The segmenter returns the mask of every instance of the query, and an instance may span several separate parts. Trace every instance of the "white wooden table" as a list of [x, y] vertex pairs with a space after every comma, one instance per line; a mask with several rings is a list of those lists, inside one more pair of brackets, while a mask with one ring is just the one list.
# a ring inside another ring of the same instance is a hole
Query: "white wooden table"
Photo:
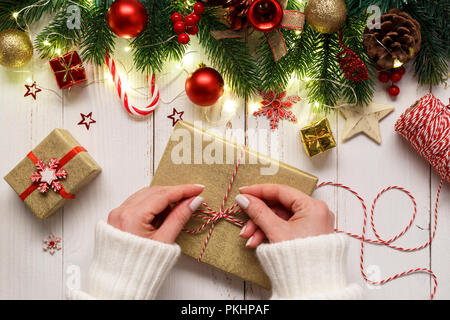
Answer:
[[[125, 113], [111, 81], [103, 81], [108, 69], [87, 66], [89, 86], [60, 91], [46, 61], [40, 60], [36, 53], [32, 62], [22, 69], [29, 72], [14, 73], [0, 67], [0, 173], [3, 177], [35, 146], [55, 128], [68, 129], [90, 153], [103, 168], [102, 174], [61, 210], [49, 219], [41, 221], [35, 218], [5, 181], [0, 182], [0, 299], [64, 299], [67, 286], [76, 286], [79, 274], [82, 288], [87, 287], [87, 273], [94, 247], [94, 228], [97, 221], [104, 218], [128, 196], [140, 188], [149, 185], [172, 130], [172, 120], [167, 118], [173, 108], [184, 111], [183, 119], [191, 122], [202, 120], [201, 112], [184, 96], [169, 104], [161, 103], [155, 114], [145, 121], [135, 121]], [[439, 177], [422, 158], [415, 153], [407, 142], [394, 132], [394, 123], [401, 113], [418, 98], [429, 92], [431, 88], [418, 88], [410, 66], [400, 85], [402, 92], [396, 101], [392, 101], [380, 85], [374, 101], [395, 105], [396, 110], [381, 122], [383, 142], [380, 147], [362, 134], [343, 144], [341, 140], [344, 119], [335, 113], [328, 116], [338, 143], [337, 148], [311, 159], [306, 156], [299, 137], [299, 128], [317, 119], [305, 101], [295, 105], [294, 110], [299, 120], [297, 124], [281, 122], [278, 130], [265, 136], [278, 143], [272, 150], [258, 149], [261, 153], [277, 152], [282, 161], [318, 176], [321, 181], [337, 181], [352, 186], [370, 203], [382, 188], [392, 184], [404, 186], [414, 193], [418, 202], [419, 214], [410, 232], [398, 243], [405, 246], [415, 246], [426, 241], [430, 235], [430, 219]], [[367, 246], [366, 263], [373, 278], [382, 278], [413, 267], [432, 267], [438, 277], [439, 285], [436, 299], [450, 299], [450, 188], [448, 182], [443, 188], [440, 205], [438, 230], [433, 245], [417, 253], [395, 252], [384, 247]], [[171, 272], [158, 295], [162, 299], [257, 299], [269, 297], [269, 292], [183, 256]], [[427, 299], [432, 288], [430, 276], [421, 274], [400, 279], [381, 287], [368, 287], [362, 279], [359, 270], [359, 241], [349, 240], [347, 273], [350, 280], [361, 284], [368, 299]], [[378, 206], [376, 221], [380, 233], [386, 237], [397, 233], [409, 222], [412, 206], [407, 197], [393, 191], [381, 199]], [[325, 201], [336, 214], [338, 227], [356, 233], [361, 233], [362, 213], [359, 203], [348, 193], [331, 188], [317, 190], [315, 196]], [[250, 110], [253, 101], [237, 101], [238, 109], [229, 126], [215, 127], [220, 133], [256, 149], [259, 142], [249, 129], [269, 129], [268, 119], [252, 117]], [[162, 99], [168, 102], [184, 89], [185, 73], [172, 63], [158, 78]], [[63, 249], [52, 256], [42, 251], [42, 239], [51, 232], [63, 237]], [[38, 94], [36, 101], [29, 97], [24, 98], [25, 84], [28, 78], [36, 80], [39, 87], [55, 90], [44, 90]], [[131, 55], [124, 53], [125, 41], [118, 41], [115, 57], [129, 69], [133, 69]], [[80, 113], [90, 113], [97, 122], [87, 131], [85, 127], [76, 125], [81, 119]], [[133, 88], [145, 86], [145, 76], [131, 71], [128, 81]], [[191, 71], [203, 60], [200, 53], [193, 53], [183, 67]], [[450, 90], [438, 86], [431, 91], [444, 102], [448, 101]], [[132, 102], [143, 104], [148, 99], [130, 92]], [[288, 92], [303, 95], [298, 82], [293, 82]], [[204, 128], [213, 127], [204, 121]]]

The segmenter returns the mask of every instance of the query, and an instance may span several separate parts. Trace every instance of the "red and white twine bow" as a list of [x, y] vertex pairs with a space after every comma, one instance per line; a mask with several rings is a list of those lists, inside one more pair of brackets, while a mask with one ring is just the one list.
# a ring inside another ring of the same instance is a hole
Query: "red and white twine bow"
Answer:
[[135, 117], [142, 118], [150, 115], [158, 107], [159, 101], [159, 93], [158, 88], [156, 84], [155, 77], [152, 73], [151, 77], [147, 76], [147, 81], [150, 77], [151, 81], [150, 83], [151, 87], [151, 98], [150, 102], [147, 106], [143, 107], [137, 107], [129, 104], [128, 99], [127, 93], [122, 87], [122, 83], [119, 74], [118, 74], [114, 60], [110, 57], [108, 51], [105, 56], [105, 61], [111, 73], [114, 82], [117, 89], [118, 94], [125, 108], [129, 114]]
[[214, 210], [210, 207], [204, 202], [201, 204], [207, 209], [203, 210], [200, 210], [194, 213], [193, 216], [201, 219], [205, 222], [201, 226], [196, 229], [183, 229], [183, 231], [191, 234], [195, 234], [200, 232], [204, 230], [210, 223], [211, 225], [209, 231], [205, 240], [200, 254], [197, 260], [199, 263], [203, 256], [213, 231], [217, 222], [221, 219], [223, 219], [237, 226], [242, 228], [244, 226], [245, 222], [238, 219], [233, 216], [241, 212], [243, 212], [237, 204], [225, 209], [225, 205], [232, 188], [239, 167], [242, 159], [244, 155], [244, 148], [242, 148], [240, 157], [239, 157], [225, 195], [223, 200], [219, 211]]
[[[407, 190], [398, 186], [391, 186], [384, 189], [376, 196], [371, 207], [370, 218], [370, 225], [376, 239], [371, 239], [366, 236], [367, 230], [367, 219], [368, 221], [367, 208], [364, 199], [358, 193], [347, 186], [341, 184], [330, 182], [325, 182], [318, 185], [316, 189], [326, 186], [333, 186], [345, 189], [353, 194], [361, 203], [363, 210], [363, 226], [361, 235], [355, 234], [337, 229], [335, 229], [336, 232], [345, 234], [361, 241], [360, 252], [360, 272], [365, 281], [373, 285], [382, 285], [395, 279], [417, 273], [428, 273], [433, 279], [433, 288], [430, 294], [430, 299], [434, 298], [438, 284], [436, 276], [431, 269], [426, 267], [416, 268], [401, 272], [380, 281], [374, 281], [368, 278], [364, 268], [365, 254], [365, 243], [369, 243], [377, 245], [382, 245], [398, 251], [407, 252], [413, 252], [421, 250], [429, 246], [435, 237], [437, 226], [438, 206], [440, 194], [444, 180], [445, 179], [441, 179], [437, 192], [434, 213], [434, 223], [432, 232], [428, 241], [419, 246], [411, 248], [406, 248], [391, 244], [404, 235], [411, 227], [416, 217], [417, 211], [417, 205], [414, 196]], [[412, 202], [414, 207], [414, 211], [409, 223], [402, 231], [390, 239], [385, 240], [380, 236], [375, 227], [374, 218], [375, 205], [381, 196], [386, 192], [391, 190], [398, 190], [408, 195]]]

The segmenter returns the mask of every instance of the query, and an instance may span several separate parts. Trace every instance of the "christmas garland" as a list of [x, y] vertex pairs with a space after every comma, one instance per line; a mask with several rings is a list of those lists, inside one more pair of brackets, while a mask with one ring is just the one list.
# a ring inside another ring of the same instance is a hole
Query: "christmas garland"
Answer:
[[[386, 1], [360, 0], [347, 0], [347, 17], [344, 24], [339, 27], [339, 32], [322, 33], [306, 21], [301, 32], [287, 28], [278, 28], [287, 52], [278, 60], [274, 58], [275, 53], [272, 44], [263, 36], [256, 37], [255, 46], [249, 44], [247, 36], [215, 38], [214, 32], [228, 32], [231, 27], [247, 22], [245, 12], [252, 0], [219, 0], [215, 1], [201, 0], [207, 5], [193, 31], [212, 65], [222, 74], [231, 90], [240, 97], [247, 98], [259, 92], [275, 91], [282, 92], [293, 74], [306, 82], [308, 98], [318, 110], [329, 110], [323, 106], [335, 106], [339, 100], [365, 105], [371, 101], [375, 90], [374, 76], [375, 69], [363, 45], [364, 29], [367, 23], [367, 8], [371, 5], [378, 5], [382, 13], [391, 8], [399, 8], [406, 11], [422, 25], [422, 47], [415, 60], [415, 71], [420, 84], [436, 85], [442, 82], [447, 72], [449, 53], [449, 29], [447, 20], [450, 6], [446, 0]], [[114, 53], [115, 35], [107, 21], [108, 11], [114, 0], [0, 0], [0, 31], [15, 28], [26, 30], [30, 24], [39, 20], [46, 14], [54, 15], [51, 21], [36, 37], [34, 44], [42, 59], [50, 59], [77, 48], [83, 60], [98, 65], [105, 64], [105, 55]], [[174, 21], [170, 20], [174, 13], [193, 13], [195, 3], [181, 0], [140, 0], [148, 15], [145, 28], [129, 42], [136, 69], [148, 74], [160, 72], [167, 61], [181, 61], [188, 47], [180, 39], [174, 31]], [[366, 67], [370, 76], [355, 82], [352, 76], [345, 73], [339, 60], [344, 48]], [[69, 29], [67, 23], [71, 5], [80, 9], [80, 27]], [[286, 3], [286, 11], [305, 12], [305, 3], [301, 0], [292, 0]], [[227, 11], [234, 10], [230, 28], [230, 19], [223, 19]], [[343, 36], [340, 43], [339, 33]]]

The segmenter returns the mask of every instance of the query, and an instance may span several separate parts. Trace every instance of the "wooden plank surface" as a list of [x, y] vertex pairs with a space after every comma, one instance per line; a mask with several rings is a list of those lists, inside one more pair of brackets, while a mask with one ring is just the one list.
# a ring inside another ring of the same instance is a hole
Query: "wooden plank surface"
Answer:
[[[268, 120], [251, 116], [257, 97], [245, 101], [236, 99], [236, 115], [225, 125], [216, 126], [205, 121], [205, 115], [212, 116], [211, 112], [193, 106], [185, 96], [173, 99], [184, 90], [185, 70], [192, 71], [199, 62], [209, 63], [199, 52], [193, 52], [181, 67], [170, 63], [158, 77], [162, 101], [157, 111], [148, 120], [136, 121], [127, 115], [118, 98], [113, 84], [106, 79], [107, 69], [88, 65], [88, 82], [70, 90], [59, 91], [47, 63], [36, 57], [24, 70], [30, 72], [16, 73], [0, 68], [0, 93], [2, 104], [0, 111], [0, 175], [4, 175], [55, 127], [68, 129], [89, 151], [103, 169], [102, 174], [80, 193], [78, 198], [48, 220], [42, 221], [35, 219], [5, 182], [0, 183], [0, 202], [2, 206], [2, 222], [0, 226], [0, 299], [64, 299], [67, 286], [86, 286], [88, 269], [92, 254], [95, 224], [100, 219], [106, 219], [110, 210], [118, 206], [132, 193], [149, 184], [161, 157], [172, 130], [172, 121], [166, 117], [175, 109], [184, 112], [183, 119], [192, 122], [202, 121], [204, 129], [214, 129], [218, 133], [319, 177], [320, 181], [338, 181], [353, 187], [366, 199], [368, 205], [382, 188], [392, 184], [407, 187], [417, 198], [419, 213], [410, 233], [398, 242], [405, 246], [415, 246], [424, 242], [429, 236], [429, 221], [439, 178], [430, 168], [393, 129], [396, 119], [417, 98], [428, 92], [427, 88], [417, 88], [416, 81], [409, 72], [401, 82], [401, 94], [395, 102], [390, 99], [380, 85], [374, 101], [395, 105], [396, 111], [381, 122], [383, 141], [381, 147], [362, 135], [343, 144], [340, 137], [345, 119], [335, 113], [328, 115], [338, 145], [335, 149], [311, 159], [304, 153], [298, 129], [320, 117], [311, 112], [305, 99], [292, 109], [299, 118], [297, 123], [281, 122], [278, 131], [270, 132]], [[384, 247], [367, 246], [366, 261], [371, 275], [382, 278], [413, 267], [432, 266], [439, 278], [438, 299], [450, 299], [449, 256], [450, 212], [449, 185], [445, 184], [441, 196], [438, 231], [434, 244], [421, 252], [411, 253], [395, 252]], [[159, 292], [159, 299], [264, 299], [270, 296], [269, 292], [182, 256]], [[399, 280], [382, 287], [366, 287], [359, 272], [359, 241], [349, 240], [347, 272], [350, 280], [362, 285], [368, 299], [427, 299], [431, 289], [430, 276], [417, 275]], [[379, 201], [375, 219], [380, 233], [387, 238], [399, 232], [409, 220], [412, 208], [407, 196], [392, 191]], [[362, 214], [359, 203], [346, 193], [332, 188], [316, 190], [314, 195], [325, 201], [335, 213], [339, 228], [356, 233], [361, 233]], [[42, 251], [42, 239], [51, 232], [63, 237], [64, 249], [52, 256]], [[115, 58], [122, 71], [132, 69], [131, 55], [123, 50], [126, 41], [118, 41]], [[34, 79], [44, 90], [38, 94], [37, 100], [23, 96], [26, 91], [24, 85], [28, 78]], [[145, 76], [132, 71], [127, 74], [130, 86], [134, 88], [146, 87]], [[76, 124], [81, 120], [80, 113], [90, 113], [97, 122], [89, 130]], [[137, 89], [140, 93], [130, 92], [131, 102], [141, 104], [147, 102], [146, 90]], [[287, 93], [306, 96], [298, 82], [292, 82]], [[437, 96], [447, 103], [449, 91], [442, 87], [433, 89]], [[195, 44], [190, 50], [200, 51]]]

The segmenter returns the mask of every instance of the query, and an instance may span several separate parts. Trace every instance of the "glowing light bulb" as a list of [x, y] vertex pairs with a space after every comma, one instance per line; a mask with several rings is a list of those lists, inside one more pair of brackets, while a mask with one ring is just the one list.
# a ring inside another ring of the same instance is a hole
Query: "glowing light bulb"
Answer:
[[12, 15], [14, 19], [17, 19], [19, 14], [18, 12], [14, 12]]
[[249, 102], [248, 110], [249, 108], [249, 113], [252, 114], [260, 108], [260, 104], [256, 102], [251, 102], [250, 104]]
[[307, 77], [303, 80], [306, 82], [310, 82], [311, 80], [311, 78]]
[[234, 113], [236, 111], [236, 107], [237, 105], [235, 101], [231, 99], [229, 99], [225, 101], [223, 107], [223, 111], [224, 111], [230, 114]]
[[301, 31], [300, 30], [296, 30], [295, 33], [296, 35], [300, 35], [301, 33]]
[[26, 79], [28, 80], [26, 80], [28, 84], [32, 84], [33, 82], [30, 76], [29, 78]]
[[394, 68], [398, 68], [402, 66], [403, 64], [399, 59], [395, 59], [394, 62], [393, 66]]
[[104, 77], [109, 81], [109, 82], [114, 83], [113, 78], [110, 72], [109, 71], [105, 71]]
[[126, 52], [128, 52], [132, 49], [128, 46], [124, 48], [125, 53]]
[[43, 45], [48, 46], [52, 45], [51, 44], [48, 40], [44, 40], [46, 41], [43, 41]]
[[316, 108], [318, 108], [320, 105], [321, 104], [317, 101], [315, 101], [314, 106]]
[[61, 49], [56, 49], [55, 51], [57, 55], [61, 55]]

